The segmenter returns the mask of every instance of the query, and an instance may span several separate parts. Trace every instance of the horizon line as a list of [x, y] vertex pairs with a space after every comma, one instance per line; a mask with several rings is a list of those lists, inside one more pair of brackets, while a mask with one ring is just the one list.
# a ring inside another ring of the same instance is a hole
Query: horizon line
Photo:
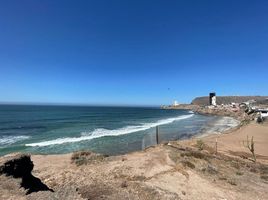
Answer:
[[93, 106], [114, 107], [159, 107], [162, 105], [154, 104], [151, 105], [147, 104], [121, 104], [113, 103], [115, 104], [95, 103], [72, 103], [54, 102], [12, 102], [14, 101], [8, 102], [5, 101], [1, 102], [0, 100], [0, 105], [22, 105], [43, 106]]

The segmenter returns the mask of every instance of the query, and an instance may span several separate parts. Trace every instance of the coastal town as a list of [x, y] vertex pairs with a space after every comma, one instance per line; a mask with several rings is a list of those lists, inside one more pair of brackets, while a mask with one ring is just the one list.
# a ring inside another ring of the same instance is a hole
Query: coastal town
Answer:
[[189, 109], [201, 114], [209, 114], [229, 116], [235, 117], [241, 119], [241, 118], [254, 120], [259, 123], [267, 121], [268, 115], [268, 96], [221, 96], [217, 97], [215, 92], [211, 92], [207, 97], [198, 97], [193, 100], [191, 104], [179, 104], [176, 100], [172, 105], [166, 106], [161, 106], [162, 109]]

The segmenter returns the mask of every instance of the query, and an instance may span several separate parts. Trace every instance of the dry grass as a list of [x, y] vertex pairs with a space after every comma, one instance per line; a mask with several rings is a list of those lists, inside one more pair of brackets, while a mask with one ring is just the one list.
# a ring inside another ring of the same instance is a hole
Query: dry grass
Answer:
[[196, 141], [196, 147], [199, 149], [197, 150], [201, 150], [200, 151], [204, 149], [204, 145], [205, 145], [203, 141], [200, 139]]
[[188, 151], [181, 153], [182, 158], [183, 157], [187, 156], [185, 157], [192, 157], [200, 159], [208, 160], [208, 159], [212, 156], [206, 153], [203, 153], [203, 152], [190, 149]]
[[245, 173], [242, 173], [244, 172], [238, 171], [237, 170], [236, 175], [241, 176]]
[[261, 175], [260, 178], [266, 181], [268, 181], [268, 175]]
[[196, 168], [195, 167], [195, 165], [191, 162], [187, 160], [183, 160], [180, 162], [184, 165], [182, 166], [188, 167], [192, 169]]
[[230, 185], [232, 185], [236, 186], [237, 184], [236, 180], [232, 178], [227, 181]]
[[[255, 163], [247, 159], [250, 155], [249, 153], [243, 154], [234, 151], [232, 155], [236, 155], [238, 157], [230, 156], [220, 153], [214, 155], [215, 151], [211, 148], [209, 148], [204, 144], [203, 150], [199, 150], [199, 145], [195, 144], [191, 147], [182, 147], [178, 142], [171, 145], [166, 145], [166, 148], [170, 149], [169, 156], [180, 168], [181, 170], [187, 173], [187, 168], [193, 170], [198, 173], [203, 177], [212, 181], [218, 180], [220, 182], [224, 183], [224, 181], [228, 185], [235, 186], [240, 189], [244, 187], [249, 184], [248, 180], [255, 182], [263, 181], [268, 183], [268, 166], [260, 163]], [[220, 185], [226, 185], [225, 183]]]
[[81, 196], [82, 198], [89, 199], [105, 199], [105, 196], [111, 196], [114, 192], [113, 188], [110, 187], [105, 184], [100, 184], [96, 183], [96, 184], [89, 185], [87, 186], [83, 186], [79, 188], [78, 187], [78, 192]]
[[102, 161], [107, 157], [109, 156], [94, 153], [89, 151], [78, 151], [73, 153], [71, 158], [72, 162], [76, 164], [77, 166], [89, 164], [100, 161]]
[[146, 180], [147, 178], [145, 176], [139, 175], [135, 175], [131, 177], [128, 177], [128, 180], [131, 181], [137, 181], [141, 182]]

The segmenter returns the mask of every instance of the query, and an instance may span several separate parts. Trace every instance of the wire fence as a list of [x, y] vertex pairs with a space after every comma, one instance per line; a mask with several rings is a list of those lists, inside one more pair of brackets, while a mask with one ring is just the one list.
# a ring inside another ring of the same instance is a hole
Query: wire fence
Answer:
[[155, 132], [155, 134], [147, 134], [143, 137], [142, 144], [142, 148], [143, 150], [147, 148], [148, 147], [156, 145], [160, 143], [161, 142], [160, 133], [159, 126], [157, 126]]

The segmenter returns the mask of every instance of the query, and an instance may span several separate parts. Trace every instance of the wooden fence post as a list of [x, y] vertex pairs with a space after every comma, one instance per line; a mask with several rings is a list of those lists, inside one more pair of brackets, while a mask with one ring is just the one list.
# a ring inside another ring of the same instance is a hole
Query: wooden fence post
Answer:
[[159, 126], [156, 126], [156, 144], [159, 144]]
[[218, 143], [217, 139], [216, 137], [215, 149], [215, 153], [217, 156]]

